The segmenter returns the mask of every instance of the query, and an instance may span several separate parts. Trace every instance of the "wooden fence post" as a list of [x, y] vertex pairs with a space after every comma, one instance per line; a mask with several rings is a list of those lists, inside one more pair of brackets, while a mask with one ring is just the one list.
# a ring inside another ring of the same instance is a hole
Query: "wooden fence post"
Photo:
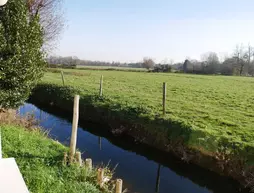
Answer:
[[100, 89], [99, 96], [102, 97], [103, 93], [103, 75], [101, 75], [100, 84]]
[[82, 163], [81, 152], [76, 152], [76, 160], [79, 166], [82, 166]]
[[117, 179], [116, 182], [116, 189], [115, 193], [122, 193], [122, 187], [123, 181], [121, 179]]
[[166, 92], [167, 86], [165, 82], [163, 84], [163, 115], [167, 114], [166, 113]]
[[65, 167], [67, 163], [68, 155], [65, 151], [64, 154], [63, 164]]
[[92, 159], [86, 159], [85, 162], [85, 168], [86, 166], [88, 170], [92, 170]]
[[99, 167], [97, 174], [97, 181], [100, 187], [102, 188], [103, 184], [104, 173], [104, 169], [100, 168]]
[[72, 132], [71, 136], [70, 147], [70, 163], [72, 162], [75, 154], [76, 149], [77, 137], [78, 120], [79, 118], [79, 97], [80, 99], [79, 95], [75, 95], [74, 101], [73, 114]]
[[65, 81], [63, 71], [61, 71], [61, 74], [63, 86], [65, 86]]

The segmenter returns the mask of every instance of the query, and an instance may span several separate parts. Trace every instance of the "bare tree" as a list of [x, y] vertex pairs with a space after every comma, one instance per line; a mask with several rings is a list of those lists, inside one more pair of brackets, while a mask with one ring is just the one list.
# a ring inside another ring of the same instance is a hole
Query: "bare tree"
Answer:
[[237, 62], [235, 67], [234, 68], [235, 74], [239, 74], [241, 76], [243, 74], [244, 68], [246, 64], [246, 60], [247, 58], [245, 50], [244, 52], [244, 47], [241, 43], [241, 45], [237, 45], [234, 52], [233, 56], [236, 60]]
[[252, 57], [254, 53], [253, 49], [249, 43], [248, 48], [245, 53], [244, 56], [244, 60], [245, 58], [246, 65], [244, 70], [247, 76], [250, 72], [248, 71], [252, 71], [251, 58]]
[[155, 63], [153, 60], [153, 59], [146, 57], [143, 59], [142, 67], [148, 69], [149, 71], [149, 69], [154, 67]]
[[30, 17], [33, 17], [39, 15], [40, 19], [40, 22], [43, 29], [44, 43], [44, 49], [46, 49], [46, 51], [50, 51], [55, 48], [56, 44], [58, 43], [59, 37], [62, 32], [64, 28], [64, 21], [62, 7], [62, 0], [26, 0], [30, 15]]

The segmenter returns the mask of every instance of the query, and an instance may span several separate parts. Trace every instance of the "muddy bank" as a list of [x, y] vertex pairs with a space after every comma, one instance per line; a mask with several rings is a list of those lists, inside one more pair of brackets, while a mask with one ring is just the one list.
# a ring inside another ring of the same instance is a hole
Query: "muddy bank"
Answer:
[[[111, 135], [120, 139], [127, 139], [131, 141], [134, 141], [137, 146], [141, 144], [157, 149], [164, 153], [169, 153], [173, 154], [184, 162], [195, 164], [224, 176], [229, 176], [240, 182], [242, 185], [246, 185], [246, 180], [248, 176], [253, 168], [249, 167], [246, 170], [245, 162], [234, 155], [229, 155], [222, 151], [216, 153], [208, 152], [202, 149], [193, 148], [187, 147], [187, 146], [182, 137], [178, 137], [171, 140], [163, 130], [151, 129], [160, 127], [159, 123], [164, 124], [163, 120], [149, 121], [151, 120], [133, 118], [126, 116], [122, 116], [126, 113], [119, 113], [112, 111], [105, 105], [95, 106], [93, 103], [94, 98], [90, 96], [87, 97], [81, 96], [80, 103], [80, 119], [83, 121], [89, 121], [109, 126], [105, 130], [105, 132], [111, 134]], [[43, 85], [36, 88], [30, 98], [30, 101], [35, 104], [40, 104], [46, 107], [48, 106], [66, 112], [70, 117], [72, 113], [73, 103], [73, 94], [80, 94], [76, 89], [61, 87], [53, 85], [50, 87], [47, 85]], [[169, 127], [173, 130], [179, 130], [179, 133], [184, 130], [176, 123], [172, 123]]]

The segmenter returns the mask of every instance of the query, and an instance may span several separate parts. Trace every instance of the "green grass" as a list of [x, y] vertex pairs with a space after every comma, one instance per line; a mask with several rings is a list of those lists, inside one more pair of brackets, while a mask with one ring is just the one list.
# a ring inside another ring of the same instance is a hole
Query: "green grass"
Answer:
[[[86, 76], [77, 76], [69, 74], [65, 74], [65, 84], [79, 90], [79, 94], [84, 97], [91, 97], [98, 96], [99, 90], [100, 75], [104, 74], [104, 100], [93, 98], [92, 102], [94, 107], [98, 108], [102, 107], [110, 109], [118, 116], [132, 122], [140, 123], [146, 126], [148, 131], [152, 133], [159, 133], [171, 139], [181, 137], [188, 146], [200, 150], [215, 153], [221, 145], [233, 151], [238, 151], [242, 153], [246, 156], [247, 161], [253, 161], [254, 149], [254, 79], [246, 77], [206, 76], [199, 75], [171, 74], [136, 72], [106, 71], [90, 71], [86, 70]], [[62, 85], [61, 75], [56, 73], [46, 73], [43, 79], [42, 83]], [[167, 100], [166, 115], [162, 116], [162, 86], [163, 82], [167, 82]], [[63, 70], [67, 72], [73, 72], [79, 70]]]
[[37, 193], [75, 193], [79, 192], [86, 193], [97, 193], [101, 192], [96, 185], [96, 175], [95, 171], [90, 172], [83, 167], [81, 168], [74, 165], [69, 167], [62, 165], [63, 155], [68, 149], [62, 145], [48, 138], [38, 131], [29, 131], [17, 126], [0, 125], [0, 129], [2, 129], [2, 140], [4, 157], [14, 157], [21, 171], [30, 192]]

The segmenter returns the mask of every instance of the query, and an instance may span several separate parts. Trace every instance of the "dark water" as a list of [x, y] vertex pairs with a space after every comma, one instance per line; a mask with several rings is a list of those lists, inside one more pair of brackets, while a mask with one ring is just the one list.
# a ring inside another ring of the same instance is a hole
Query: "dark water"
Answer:
[[[100, 126], [82, 123], [78, 130], [77, 148], [82, 152], [84, 158], [92, 158], [94, 164], [109, 164], [112, 169], [117, 165], [118, 165], [115, 171], [115, 177], [123, 179], [125, 187], [131, 192], [148, 193], [153, 193], [157, 192], [164, 193], [206, 193], [210, 192], [219, 193], [234, 193], [241, 192], [237, 184], [231, 180], [219, 176], [213, 173], [193, 165], [188, 164], [181, 161], [168, 154], [163, 153], [148, 147], [141, 145], [129, 144], [123, 139], [115, 139], [104, 134], [104, 126], [100, 124]], [[71, 122], [67, 119], [60, 117], [66, 117], [63, 114], [54, 112], [54, 114], [58, 114], [58, 116], [52, 114], [52, 112], [48, 109], [51, 113], [46, 112], [31, 104], [26, 104], [20, 108], [19, 111], [21, 115], [25, 115], [27, 113], [33, 113], [36, 119], [40, 120], [40, 126], [45, 130], [49, 131], [49, 136], [59, 141], [64, 144], [69, 145], [69, 141], [71, 133]]]

